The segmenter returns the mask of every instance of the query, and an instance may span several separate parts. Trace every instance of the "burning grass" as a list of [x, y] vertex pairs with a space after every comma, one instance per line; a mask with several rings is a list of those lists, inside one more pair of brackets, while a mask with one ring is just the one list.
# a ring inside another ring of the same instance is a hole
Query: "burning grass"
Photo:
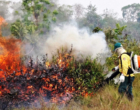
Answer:
[[[80, 100], [79, 99], [79, 97], [83, 96], [87, 97], [89, 96], [93, 96], [97, 89], [96, 84], [103, 79], [103, 74], [102, 76], [103, 69], [101, 65], [95, 60], [91, 60], [90, 58], [86, 58], [86, 59], [81, 61], [77, 61], [71, 54], [72, 53], [72, 49], [69, 51], [63, 51], [54, 56], [52, 61], [50, 63], [47, 59], [47, 56], [42, 56], [42, 60], [38, 60], [34, 61], [31, 57], [25, 57], [21, 58], [22, 54], [21, 55], [20, 50], [21, 42], [15, 39], [10, 38], [8, 39], [4, 38], [0, 38], [0, 45], [1, 49], [0, 60], [0, 101], [1, 104], [0, 109], [13, 108], [13, 107], [30, 106], [33, 102], [35, 106], [39, 103], [38, 101], [40, 97], [43, 97], [43, 99], [46, 105], [49, 103], [63, 104], [67, 104], [72, 98]], [[24, 60], [22, 59], [25, 58]]]

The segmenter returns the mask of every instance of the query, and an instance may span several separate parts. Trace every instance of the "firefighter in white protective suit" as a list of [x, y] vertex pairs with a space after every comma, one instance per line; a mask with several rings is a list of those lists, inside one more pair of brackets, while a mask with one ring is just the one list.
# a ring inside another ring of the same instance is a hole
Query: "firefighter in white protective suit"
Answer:
[[133, 99], [132, 88], [132, 84], [135, 78], [133, 72], [131, 68], [131, 60], [130, 55], [128, 55], [126, 51], [121, 44], [122, 43], [116, 43], [114, 46], [114, 50], [118, 55], [119, 60], [119, 64], [116, 68], [115, 66], [115, 69], [119, 68], [120, 75], [119, 79], [120, 83], [119, 90], [118, 88], [119, 93], [124, 94], [126, 94], [129, 100], [132, 101]]

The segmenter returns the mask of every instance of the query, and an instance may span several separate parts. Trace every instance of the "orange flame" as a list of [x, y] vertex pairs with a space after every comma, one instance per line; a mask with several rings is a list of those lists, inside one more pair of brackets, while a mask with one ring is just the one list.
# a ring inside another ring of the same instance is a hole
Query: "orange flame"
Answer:
[[46, 67], [49, 68], [50, 64], [49, 62], [46, 62]]
[[[46, 91], [51, 91], [51, 97], [52, 97], [51, 101], [56, 103], [57, 102], [59, 103], [62, 97], [63, 98], [66, 100], [63, 102], [64, 104], [67, 99], [68, 101], [70, 97], [67, 96], [72, 96], [72, 92], [73, 94], [76, 90], [73, 86], [74, 86], [74, 82], [73, 79], [68, 77], [62, 78], [60, 72], [56, 73], [58, 74], [53, 74], [48, 77], [45, 77], [40, 80], [43, 80], [43, 84], [39, 90], [34, 86], [30, 84], [27, 84], [26, 89], [28, 90], [23, 91], [21, 90], [21, 93], [26, 95], [20, 95], [20, 97], [24, 97], [21, 99], [28, 100], [29, 98], [29, 96], [25, 94], [31, 94], [33, 97], [37, 91], [38, 92], [42, 94], [42, 95], [46, 97], [49, 94], [46, 94]], [[10, 38], [6, 38], [0, 37], [0, 74], [0, 78], [3, 78], [6, 82], [6, 77], [10, 75], [15, 71], [16, 75], [21, 75], [21, 72], [18, 70], [23, 70], [22, 74], [25, 74], [27, 70], [27, 69], [23, 64], [21, 67], [21, 52], [20, 54], [21, 41], [16, 39]], [[65, 67], [69, 66], [69, 62], [72, 60], [68, 58], [69, 54], [65, 54], [64, 59], [60, 54], [60, 56], [57, 61], [58, 68], [59, 67]], [[10, 93], [10, 90], [6, 88], [3, 89], [0, 85], [0, 96], [2, 96], [5, 90], [7, 92], [5, 93]], [[32, 75], [36, 72], [35, 71], [33, 68], [30, 72], [29, 70], [29, 74]], [[46, 61], [46, 66], [47, 68], [51, 67], [51, 63], [47, 62]], [[61, 93], [56, 89], [61, 88], [64, 90]], [[67, 84], [65, 83], [68, 83], [72, 86], [67, 87]], [[57, 83], [53, 83], [50, 81], [53, 80], [53, 82], [56, 82], [57, 80]], [[27, 77], [27, 80], [30, 80], [30, 77]], [[18, 87], [15, 88], [20, 89], [22, 88]], [[37, 73], [41, 74], [41, 72], [39, 69], [40, 73], [39, 72]]]
[[5, 22], [4, 18], [0, 16], [0, 26]]
[[[8, 38], [0, 37], [0, 69], [2, 69], [2, 71], [0, 71], [0, 78], [2, 78], [3, 76], [3, 79], [6, 75], [10, 75], [11, 74], [15, 71], [21, 70], [19, 69], [21, 68], [20, 63], [21, 63], [20, 58], [21, 54], [20, 56], [20, 49], [21, 41], [19, 40], [17, 40], [13, 38]], [[18, 72], [17, 73], [16, 75], [20, 75], [22, 73]], [[24, 70], [22, 71], [25, 71], [25, 67]], [[3, 72], [6, 71], [6, 73]]]

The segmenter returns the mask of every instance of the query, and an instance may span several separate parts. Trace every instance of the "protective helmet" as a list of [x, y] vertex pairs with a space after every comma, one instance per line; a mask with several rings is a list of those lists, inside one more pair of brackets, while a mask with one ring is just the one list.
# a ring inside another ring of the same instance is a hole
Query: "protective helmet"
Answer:
[[117, 49], [121, 47], [123, 47], [121, 43], [120, 44], [119, 42], [115, 44], [114, 47], [114, 48], [115, 53]]

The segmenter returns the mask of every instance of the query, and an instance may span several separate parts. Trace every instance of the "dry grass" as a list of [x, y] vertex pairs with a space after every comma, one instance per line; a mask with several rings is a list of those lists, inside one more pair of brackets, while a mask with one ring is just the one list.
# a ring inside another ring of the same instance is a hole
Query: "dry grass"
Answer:
[[26, 109], [28, 108], [13, 109], [16, 110], [140, 110], [139, 106], [140, 104], [140, 75], [138, 74], [135, 79], [134, 83], [133, 84], [133, 88], [134, 100], [132, 102], [127, 99], [126, 96], [121, 96], [118, 92], [118, 86], [114, 87], [114, 85], [108, 85], [100, 90], [93, 98], [88, 97], [83, 99], [78, 102], [71, 101], [68, 106], [64, 107], [59, 107], [56, 105], [51, 105], [50, 107], [46, 107], [46, 106], [43, 102], [41, 108], [34, 108]]

